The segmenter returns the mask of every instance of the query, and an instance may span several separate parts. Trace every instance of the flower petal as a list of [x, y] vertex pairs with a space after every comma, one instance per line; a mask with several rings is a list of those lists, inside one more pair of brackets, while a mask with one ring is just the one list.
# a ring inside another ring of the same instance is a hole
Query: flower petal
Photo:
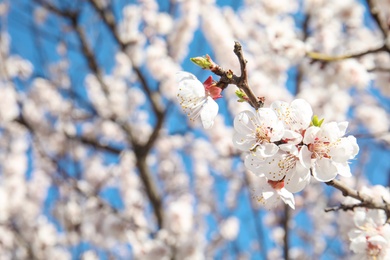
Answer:
[[308, 149], [308, 147], [304, 145], [299, 152], [299, 157], [300, 161], [304, 167], [305, 166], [308, 169], [310, 169], [312, 165], [311, 153]]
[[299, 162], [297, 162], [295, 171], [294, 173], [293, 171], [291, 175], [286, 175], [285, 182], [285, 188], [292, 193], [296, 193], [304, 189], [309, 182], [310, 184], [310, 170], [306, 168]]
[[299, 144], [302, 140], [303, 137], [302, 136], [300, 133], [290, 130], [285, 130], [282, 137], [283, 141], [287, 141], [287, 143], [290, 143], [295, 145]]
[[263, 158], [258, 156], [257, 157], [255, 153], [249, 153], [245, 158], [245, 159], [244, 163], [246, 168], [250, 170], [253, 173], [258, 176], [264, 176], [263, 171], [263, 163], [265, 162], [265, 158]]
[[331, 122], [324, 124], [321, 126], [321, 130], [318, 136], [320, 139], [321, 140], [327, 142], [334, 142], [338, 140], [342, 135], [340, 131], [338, 123], [334, 122]]
[[203, 85], [193, 74], [183, 71], [181, 71], [176, 73], [176, 80], [179, 84], [179, 94], [185, 97], [187, 96], [196, 97], [204, 97], [205, 95], [205, 90]]
[[307, 144], [314, 143], [315, 139], [316, 138], [318, 133], [321, 129], [320, 128], [315, 126], [310, 126], [312, 127], [307, 128], [304, 135], [303, 142], [305, 144]]
[[215, 117], [218, 113], [219, 108], [217, 103], [210, 97], [207, 97], [207, 100], [203, 105], [202, 109], [200, 113], [201, 120], [204, 128], [207, 129], [213, 126]]
[[313, 176], [319, 181], [323, 182], [327, 182], [334, 179], [336, 177], [337, 173], [337, 169], [336, 167], [330, 159], [326, 158], [316, 159], [313, 169]]
[[250, 111], [247, 110], [240, 113], [235, 117], [234, 122], [234, 127], [235, 131], [240, 133], [243, 134], [250, 134], [254, 133], [256, 129], [255, 118], [255, 114]]
[[346, 177], [350, 177], [352, 176], [348, 162], [340, 163], [336, 163], [336, 162], [333, 164], [337, 167], [337, 171], [339, 175]]
[[288, 129], [296, 131], [300, 130], [305, 129], [310, 125], [311, 119], [313, 114], [312, 109], [309, 103], [302, 99], [295, 99], [291, 104], [281, 101], [276, 101], [271, 104], [271, 109], [273, 109], [278, 117], [279, 120], [283, 122], [285, 127]]
[[356, 138], [352, 136], [347, 136], [349, 137], [339, 139], [339, 142], [335, 143], [338, 145], [331, 146], [329, 150], [329, 154], [335, 162], [339, 162], [341, 163], [345, 162], [350, 159], [354, 158], [357, 154], [359, 150], [359, 148], [356, 141]]
[[283, 180], [284, 176], [291, 172], [293, 169], [293, 163], [294, 163], [288, 155], [288, 154], [279, 150], [279, 152], [275, 154], [276, 155], [270, 157], [266, 157], [266, 160], [263, 165], [263, 171], [265, 175], [269, 180], [276, 181]]
[[339, 122], [338, 125], [340, 133], [340, 136], [344, 136], [346, 132], [346, 130], [349, 124], [347, 121], [343, 121], [345, 122]]
[[260, 146], [256, 147], [256, 152], [259, 152], [262, 157], [269, 157], [274, 155], [278, 152], [279, 148], [276, 144], [272, 143], [267, 143]]
[[278, 191], [278, 195], [279, 194], [281, 199], [283, 200], [285, 204], [289, 205], [292, 209], [295, 209], [295, 202], [293, 194], [284, 188], [282, 188], [282, 189]]
[[233, 146], [242, 151], [249, 151], [255, 146], [256, 142], [255, 138], [251, 138], [246, 135], [240, 134], [242, 133], [235, 132], [233, 136]]
[[297, 99], [292, 102], [290, 106], [291, 106], [293, 113], [292, 117], [294, 118], [298, 129], [306, 129], [310, 124], [313, 114], [312, 108], [308, 102], [302, 99]]

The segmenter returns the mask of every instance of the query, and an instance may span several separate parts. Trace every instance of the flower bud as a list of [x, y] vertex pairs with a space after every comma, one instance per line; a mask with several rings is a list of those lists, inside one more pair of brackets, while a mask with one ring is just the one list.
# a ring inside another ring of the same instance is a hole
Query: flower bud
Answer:
[[204, 56], [206, 57], [198, 57], [190, 58], [190, 60], [198, 66], [202, 68], [203, 69], [211, 69], [214, 65], [212, 61], [208, 55]]

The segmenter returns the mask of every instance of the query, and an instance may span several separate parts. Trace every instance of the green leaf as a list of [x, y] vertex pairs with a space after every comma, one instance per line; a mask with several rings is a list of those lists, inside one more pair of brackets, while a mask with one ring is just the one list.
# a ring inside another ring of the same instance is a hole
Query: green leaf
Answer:
[[239, 98], [238, 101], [239, 102], [246, 102], [248, 101], [248, 97], [247, 96], [241, 89], [237, 89], [235, 92], [236, 96]]
[[244, 92], [242, 90], [238, 89], [235, 91], [236, 96], [241, 99], [242, 98], [245, 96], [246, 96]]
[[317, 115], [314, 115], [312, 118], [311, 124], [312, 126], [321, 127], [322, 124], [324, 120], [324, 118], [323, 118], [320, 120]]

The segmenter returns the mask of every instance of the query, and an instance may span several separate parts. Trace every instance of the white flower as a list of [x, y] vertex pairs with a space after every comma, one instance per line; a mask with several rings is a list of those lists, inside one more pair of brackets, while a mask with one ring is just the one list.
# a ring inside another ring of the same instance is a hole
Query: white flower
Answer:
[[350, 248], [353, 252], [362, 258], [371, 259], [389, 259], [390, 255], [390, 226], [386, 222], [386, 214], [381, 210], [355, 209], [353, 220], [356, 228], [351, 230], [348, 234], [350, 241], [351, 241]]
[[240, 222], [238, 218], [233, 216], [232, 216], [223, 221], [220, 226], [220, 231], [221, 235], [224, 239], [232, 241], [235, 240], [239, 232], [240, 226]]
[[[304, 136], [303, 142], [309, 148], [302, 151], [302, 162], [307, 164], [307, 163], [311, 157], [311, 164], [313, 171], [313, 175], [318, 181], [326, 182], [335, 178], [337, 174], [347, 177], [351, 176], [350, 168], [347, 160], [353, 159], [357, 154], [359, 150], [355, 137], [351, 136], [343, 137], [349, 123], [345, 122], [340, 123], [332, 122], [330, 123], [324, 124], [320, 127], [312, 126], [307, 129]], [[306, 167], [310, 167], [308, 164]]]
[[194, 121], [200, 116], [203, 126], [203, 127], [207, 129], [213, 126], [214, 122], [214, 119], [218, 113], [218, 104], [213, 100], [221, 96], [215, 96], [209, 92], [202, 83], [192, 74], [187, 72], [181, 71], [176, 74], [176, 79], [179, 84], [179, 88], [177, 96], [179, 102], [185, 113], [189, 116], [190, 120]]
[[285, 204], [289, 205], [293, 209], [295, 209], [295, 202], [293, 194], [287, 190], [283, 186], [283, 182], [276, 182], [268, 180], [264, 177], [259, 177], [262, 179], [260, 183], [261, 183], [260, 191], [252, 197], [260, 203], [267, 209], [271, 209], [277, 206], [281, 199]]
[[296, 131], [298, 132], [307, 128], [310, 124], [313, 114], [312, 109], [309, 103], [302, 99], [296, 99], [289, 104], [286, 102], [280, 101], [276, 101], [272, 103], [270, 107], [274, 110], [277, 115], [279, 120], [282, 121], [286, 129]]
[[82, 255], [81, 259], [84, 260], [98, 260], [99, 258], [97, 254], [93, 251], [91, 250], [87, 250], [89, 251], [84, 252]]
[[18, 117], [19, 113], [19, 108], [17, 103], [18, 95], [14, 88], [11, 84], [4, 84], [0, 83], [0, 122], [2, 123], [9, 122], [13, 120]]
[[237, 115], [234, 120], [234, 125], [235, 133], [233, 137], [233, 143], [235, 147], [243, 151], [250, 151], [255, 149], [258, 152], [264, 157], [271, 156], [275, 154], [279, 149], [277, 145], [272, 142], [280, 141], [284, 133], [284, 128], [282, 122], [278, 120], [276, 115], [272, 109], [268, 108], [260, 108], [254, 113], [250, 111], [244, 111]]
[[174, 234], [180, 235], [181, 234], [189, 234], [193, 227], [193, 210], [191, 202], [188, 198], [184, 197], [179, 199], [168, 204], [166, 212], [166, 220], [165, 229], [170, 231]]
[[263, 175], [272, 181], [283, 181], [286, 189], [290, 192], [295, 193], [301, 191], [310, 181], [310, 168], [303, 164], [300, 159], [302, 151], [303, 150], [308, 148], [304, 146], [299, 152], [295, 145], [281, 145], [279, 151], [274, 156], [268, 157], [262, 157], [258, 152], [247, 155], [245, 162], [245, 166], [250, 170], [257, 175]]

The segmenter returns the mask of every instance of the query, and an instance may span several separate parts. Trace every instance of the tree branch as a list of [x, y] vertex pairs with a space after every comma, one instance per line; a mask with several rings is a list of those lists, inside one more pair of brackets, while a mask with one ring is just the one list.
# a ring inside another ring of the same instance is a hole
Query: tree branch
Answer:
[[283, 240], [284, 242], [283, 248], [284, 254], [284, 259], [286, 259], [286, 260], [290, 259], [289, 254], [289, 224], [291, 209], [290, 211], [290, 206], [286, 204], [284, 204], [284, 210], [283, 227], [285, 233], [284, 236]]
[[[357, 207], [363, 207], [371, 209], [377, 209], [384, 210], [386, 214], [387, 218], [387, 223], [390, 223], [390, 203], [385, 201], [382, 201], [382, 203], [375, 202], [371, 197], [365, 194], [362, 194], [358, 192], [358, 191], [346, 186], [345, 184], [338, 180], [335, 179], [328, 182], [326, 182], [326, 184], [340, 190], [345, 197], [350, 197], [360, 201], [362, 203], [360, 203], [353, 205], [340, 205], [338, 208], [345, 210], [352, 210]], [[330, 208], [332, 209], [325, 210], [326, 212], [331, 211], [336, 209], [334, 208]]]
[[377, 24], [386, 42], [386, 40], [388, 32], [388, 28], [386, 24], [380, 19], [379, 14], [379, 10], [375, 5], [373, 0], [366, 0], [367, 4], [369, 8], [370, 14]]
[[[161, 228], [163, 224], [162, 201], [160, 196], [158, 195], [157, 188], [146, 163], [146, 158], [158, 137], [159, 133], [163, 126], [167, 112], [168, 111], [161, 106], [161, 96], [156, 92], [152, 92], [144, 76], [139, 68], [133, 65], [133, 68], [141, 84], [142, 88], [149, 98], [157, 121], [152, 133], [149, 137], [148, 141], [144, 144], [139, 144], [134, 141], [131, 130], [128, 126], [122, 124], [122, 129], [125, 130], [129, 137], [135, 152], [137, 159], [137, 166], [148, 197], [152, 204], [159, 228]], [[131, 46], [132, 42], [128, 42], [124, 43], [121, 39], [116, 29], [116, 22], [113, 14], [107, 9], [103, 9], [97, 0], [88, 0], [106, 25], [123, 52], [127, 55], [131, 61], [131, 58], [126, 50]]]
[[235, 75], [231, 70], [225, 70], [218, 65], [214, 63], [210, 70], [215, 74], [221, 77], [217, 85], [219, 87], [223, 89], [227, 87], [229, 83], [230, 84], [234, 84], [245, 93], [248, 99], [248, 103], [256, 110], [264, 106], [264, 98], [260, 98], [256, 96], [250, 87], [248, 83], [248, 78], [246, 64], [247, 62], [244, 57], [241, 44], [236, 40], [234, 47], [234, 51], [239, 61], [240, 65], [241, 75], [239, 76]]
[[[295, 80], [296, 89], [295, 90], [295, 95], [299, 94], [299, 93], [301, 89], [301, 84], [303, 80], [304, 74], [303, 68], [302, 64], [298, 64], [297, 67], [297, 74]], [[307, 39], [309, 31], [309, 27], [310, 15], [308, 14], [304, 14], [304, 20], [302, 24], [302, 34], [303, 32], [302, 38], [302, 42], [304, 42], [305, 43]]]
[[34, 0], [35, 2], [43, 7], [49, 11], [55, 14], [63, 17], [66, 18], [76, 17], [78, 15], [77, 12], [70, 10], [62, 10], [58, 8], [54, 5], [43, 0]]
[[248, 97], [251, 105], [256, 109], [260, 108], [264, 105], [263, 100], [256, 97], [254, 93], [250, 87], [248, 83], [248, 78], [246, 64], [247, 62], [244, 57], [241, 44], [240, 43], [236, 41], [234, 47], [234, 52], [238, 58], [240, 64], [241, 72], [241, 76], [237, 78], [237, 86], [242, 90], [243, 90]]
[[380, 51], [385, 51], [389, 53], [390, 53], [390, 48], [386, 45], [386, 40], [388, 36], [388, 26], [380, 19], [379, 15], [379, 11], [377, 7], [375, 5], [373, 0], [366, 0], [369, 8], [370, 14], [377, 24], [384, 38], [384, 42], [383, 45], [377, 48], [371, 49], [364, 51], [361, 52], [344, 55], [337, 56], [333, 56], [316, 52], [307, 52], [307, 56], [313, 60], [317, 60], [327, 62], [331, 62], [343, 60], [351, 58], [358, 58], [368, 54], [382, 52]]
[[[120, 126], [126, 132], [133, 147], [137, 158], [137, 165], [140, 175], [140, 177], [145, 187], [145, 190], [152, 204], [159, 228], [161, 228], [163, 223], [162, 204], [160, 196], [158, 195], [157, 188], [149, 171], [149, 169], [146, 163], [146, 157], [150, 150], [153, 146], [163, 125], [165, 118], [166, 111], [164, 111], [156, 100], [157, 93], [152, 93], [149, 88], [146, 81], [139, 68], [133, 67], [141, 83], [142, 87], [150, 99], [157, 121], [156, 125], [147, 143], [143, 145], [136, 143], [135, 139], [129, 126], [123, 123], [117, 122], [114, 117], [109, 119]], [[64, 11], [41, 0], [35, 0], [50, 11], [70, 20], [71, 24], [75, 31], [82, 47], [82, 52], [87, 61], [89, 67], [96, 76], [103, 89], [104, 92], [107, 96], [109, 92], [107, 86], [105, 83], [94, 54], [88, 43], [84, 30], [80, 27], [77, 12]], [[124, 53], [127, 53], [126, 49], [130, 44], [121, 42], [120, 38], [115, 29], [115, 20], [113, 15], [107, 10], [101, 9], [97, 1], [90, 0], [90, 2], [108, 27]], [[113, 152], [118, 152], [114, 149], [110, 147], [103, 147], [97, 142], [86, 139], [81, 139], [82, 142], [88, 143], [97, 147], [104, 148]]]

